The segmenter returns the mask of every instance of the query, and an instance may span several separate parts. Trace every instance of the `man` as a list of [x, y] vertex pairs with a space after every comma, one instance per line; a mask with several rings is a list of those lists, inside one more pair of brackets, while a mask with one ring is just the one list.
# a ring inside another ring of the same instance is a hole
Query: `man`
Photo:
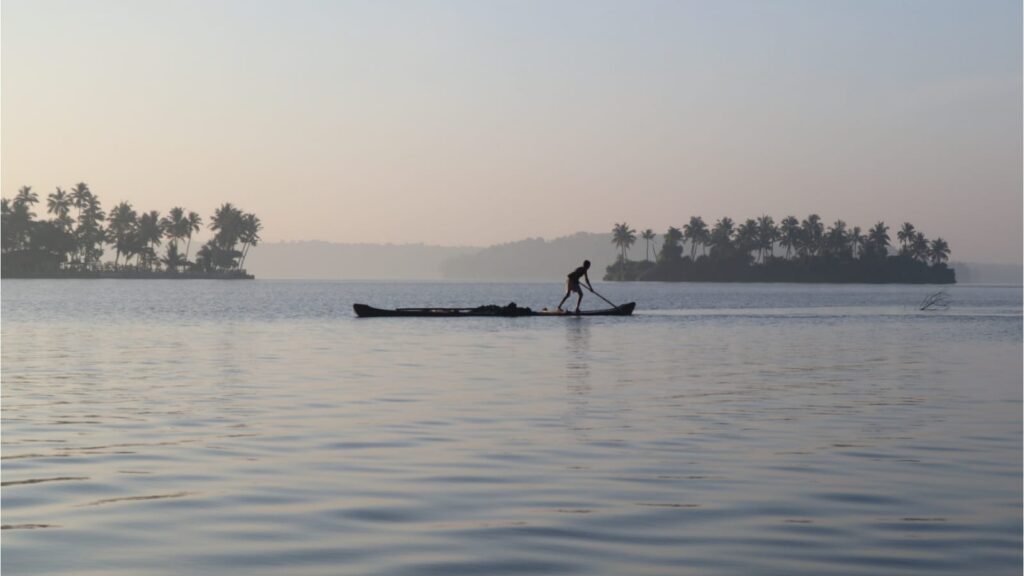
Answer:
[[584, 280], [589, 290], [593, 291], [589, 277], [587, 272], [591, 265], [589, 260], [585, 260], [582, 266], [567, 275], [567, 289], [565, 295], [556, 309], [562, 312], [562, 306], [572, 293], [576, 292], [578, 296], [575, 312], [579, 314], [580, 308], [580, 304], [583, 297], [580, 281], [581, 276]]

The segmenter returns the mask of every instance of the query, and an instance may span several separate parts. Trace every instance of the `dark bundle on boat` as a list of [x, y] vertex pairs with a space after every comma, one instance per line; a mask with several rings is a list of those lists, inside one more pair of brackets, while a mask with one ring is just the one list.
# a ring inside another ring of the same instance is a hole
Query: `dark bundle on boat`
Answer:
[[513, 301], [506, 306], [490, 305], [478, 306], [470, 311], [471, 314], [492, 316], [525, 316], [530, 315], [534, 312], [528, 307], [518, 307]]

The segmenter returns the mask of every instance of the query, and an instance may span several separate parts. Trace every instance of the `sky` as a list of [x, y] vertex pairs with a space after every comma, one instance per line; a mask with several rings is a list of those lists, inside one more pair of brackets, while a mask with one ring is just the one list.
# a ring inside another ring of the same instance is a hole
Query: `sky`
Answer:
[[837, 219], [866, 228], [883, 219], [895, 231], [904, 220], [951, 243], [953, 260], [1020, 262], [1022, 258], [1022, 11], [1020, 1], [867, 0], [579, 1], [483, 0], [447, 1], [5, 0], [0, 8], [0, 187], [5, 198], [28, 184], [41, 196], [84, 180], [108, 208], [121, 200], [146, 211], [182, 206], [207, 216], [225, 201], [261, 217], [264, 241], [311, 240], [480, 246], [538, 236], [552, 238], [580, 231], [605, 232], [618, 222], [660, 233], [699, 214], [710, 223], [719, 218], [819, 214], [827, 224]]

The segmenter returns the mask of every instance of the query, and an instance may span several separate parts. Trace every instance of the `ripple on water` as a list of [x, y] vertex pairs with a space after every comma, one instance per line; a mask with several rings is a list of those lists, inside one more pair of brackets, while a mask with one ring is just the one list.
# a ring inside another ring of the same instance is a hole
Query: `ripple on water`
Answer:
[[[924, 316], [900, 312], [901, 300], [919, 301], [919, 287], [658, 285], [609, 286], [659, 312], [633, 318], [551, 323], [522, 319], [494, 322], [356, 322], [349, 301], [502, 301], [511, 290], [521, 304], [549, 299], [549, 285], [294, 283], [10, 283], [4, 280], [3, 301], [3, 569], [12, 573], [421, 574], [1019, 574], [1021, 562], [1020, 317]], [[1009, 309], [1020, 316], [1019, 290], [983, 294], [966, 287], [963, 308]]]

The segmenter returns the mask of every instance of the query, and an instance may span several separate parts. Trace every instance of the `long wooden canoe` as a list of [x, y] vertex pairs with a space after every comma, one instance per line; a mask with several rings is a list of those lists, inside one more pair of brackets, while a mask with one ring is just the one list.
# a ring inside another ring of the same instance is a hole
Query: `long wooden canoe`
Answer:
[[513, 305], [505, 306], [488, 305], [471, 308], [444, 308], [440, 307], [426, 308], [413, 308], [381, 309], [363, 304], [354, 304], [353, 308], [357, 316], [362, 317], [508, 317], [531, 316], [561, 316], [565, 317], [582, 316], [630, 316], [634, 310], [636, 304], [631, 302], [610, 309], [581, 311], [577, 314], [571, 311], [562, 311], [545, 309], [538, 311]]

